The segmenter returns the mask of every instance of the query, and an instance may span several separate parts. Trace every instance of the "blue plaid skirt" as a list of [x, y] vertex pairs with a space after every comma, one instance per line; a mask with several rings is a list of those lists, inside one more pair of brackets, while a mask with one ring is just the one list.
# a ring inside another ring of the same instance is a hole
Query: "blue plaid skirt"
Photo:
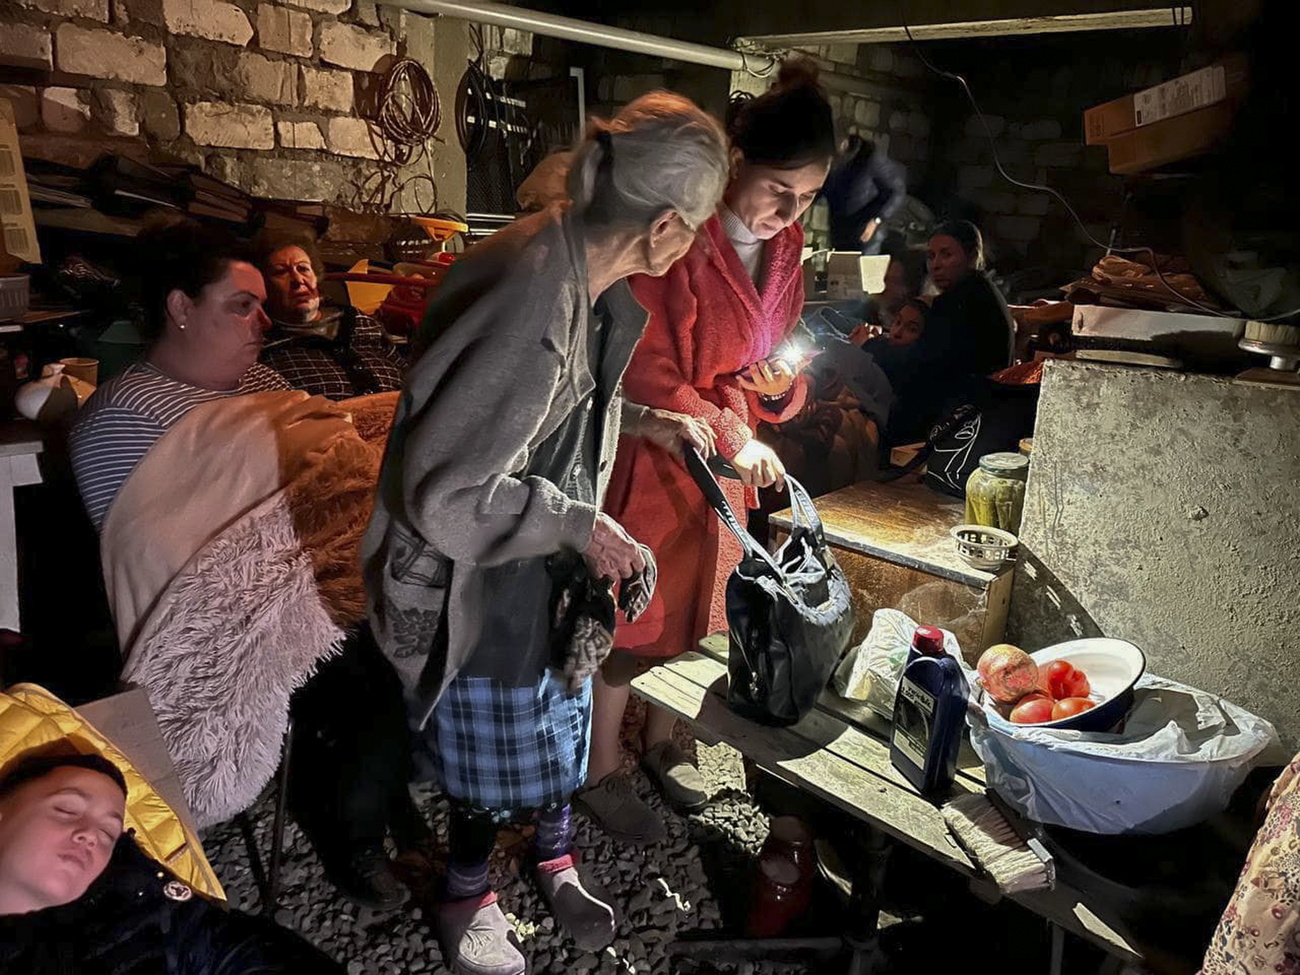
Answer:
[[591, 681], [572, 697], [548, 670], [536, 686], [514, 687], [490, 678], [459, 676], [448, 685], [425, 728], [424, 741], [441, 785], [450, 797], [503, 818], [509, 814], [565, 804], [586, 779], [591, 721]]

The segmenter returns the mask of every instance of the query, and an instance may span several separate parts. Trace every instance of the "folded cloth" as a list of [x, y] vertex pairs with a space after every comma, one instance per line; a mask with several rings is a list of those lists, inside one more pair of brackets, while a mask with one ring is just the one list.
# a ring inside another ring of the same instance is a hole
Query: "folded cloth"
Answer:
[[[584, 560], [575, 553], [563, 553], [549, 559], [548, 568], [555, 582], [552, 604], [552, 665], [562, 678], [570, 695], [577, 693], [587, 679], [596, 672], [612, 650], [615, 627], [615, 603], [611, 583], [606, 579], [594, 579]], [[629, 622], [635, 620], [650, 604], [657, 582], [657, 564], [650, 548], [639, 545], [646, 567], [622, 582], [617, 603]]]

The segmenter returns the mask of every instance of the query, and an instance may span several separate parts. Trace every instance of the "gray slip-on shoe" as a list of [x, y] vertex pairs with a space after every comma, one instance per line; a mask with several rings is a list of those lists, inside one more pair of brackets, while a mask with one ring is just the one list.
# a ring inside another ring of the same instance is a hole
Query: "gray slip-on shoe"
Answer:
[[576, 946], [584, 951], [599, 952], [612, 943], [617, 929], [618, 919], [610, 894], [590, 880], [584, 880], [579, 874], [576, 857], [571, 853], [555, 859], [538, 863], [535, 872], [536, 881], [545, 898], [558, 925], [573, 941]]
[[663, 841], [668, 834], [660, 816], [635, 794], [629, 776], [617, 771], [607, 775], [596, 784], [580, 790], [574, 797], [574, 804], [616, 841], [636, 846], [649, 846]]
[[489, 892], [481, 896], [439, 903], [436, 908], [438, 932], [446, 966], [457, 975], [525, 975], [528, 966], [519, 949], [517, 935], [498, 905], [495, 893]]
[[657, 743], [647, 750], [642, 760], [642, 766], [668, 802], [680, 811], [693, 812], [703, 807], [709, 799], [706, 783], [698, 769], [692, 764], [684, 751], [676, 742], [670, 740]]

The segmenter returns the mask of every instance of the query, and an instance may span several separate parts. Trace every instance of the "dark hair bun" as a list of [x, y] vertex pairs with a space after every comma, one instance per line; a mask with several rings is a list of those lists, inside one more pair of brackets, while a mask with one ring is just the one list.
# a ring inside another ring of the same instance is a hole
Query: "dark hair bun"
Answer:
[[811, 58], [800, 56], [782, 62], [773, 88], [786, 91], [802, 88], [814, 88], [820, 92], [821, 86], [819, 81], [820, 69]]
[[801, 56], [782, 62], [776, 83], [760, 96], [744, 102], [732, 101], [728, 111], [728, 127], [733, 146], [739, 149], [748, 163], [779, 168], [794, 168], [820, 161], [828, 161], [835, 155], [836, 143], [833, 118], [827, 97], [818, 81], [819, 69], [811, 59]]

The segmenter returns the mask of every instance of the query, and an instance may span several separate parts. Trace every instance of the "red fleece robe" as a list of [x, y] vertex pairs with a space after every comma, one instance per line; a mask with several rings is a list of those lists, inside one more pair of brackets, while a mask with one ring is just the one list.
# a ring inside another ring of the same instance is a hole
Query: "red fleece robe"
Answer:
[[[798, 377], [789, 394], [773, 408], [739, 385], [736, 374], [774, 354], [796, 325], [804, 300], [801, 258], [804, 234], [796, 223], [764, 244], [757, 290], [716, 216], [707, 221], [691, 249], [663, 278], [632, 278], [633, 293], [650, 314], [646, 330], [624, 376], [624, 394], [629, 401], [699, 417], [712, 426], [721, 456], [730, 459], [750, 440], [760, 419], [778, 423], [798, 413], [808, 393], [804, 376]], [[635, 624], [619, 623], [614, 641], [617, 648], [641, 657], [672, 657], [693, 648], [702, 636], [725, 628], [725, 582], [740, 559], [740, 546], [721, 525], [680, 461], [642, 438], [621, 437], [604, 509], [656, 555], [659, 571], [658, 589], [651, 604]], [[756, 506], [756, 494], [730, 479], [722, 479], [723, 488], [737, 513]]]

